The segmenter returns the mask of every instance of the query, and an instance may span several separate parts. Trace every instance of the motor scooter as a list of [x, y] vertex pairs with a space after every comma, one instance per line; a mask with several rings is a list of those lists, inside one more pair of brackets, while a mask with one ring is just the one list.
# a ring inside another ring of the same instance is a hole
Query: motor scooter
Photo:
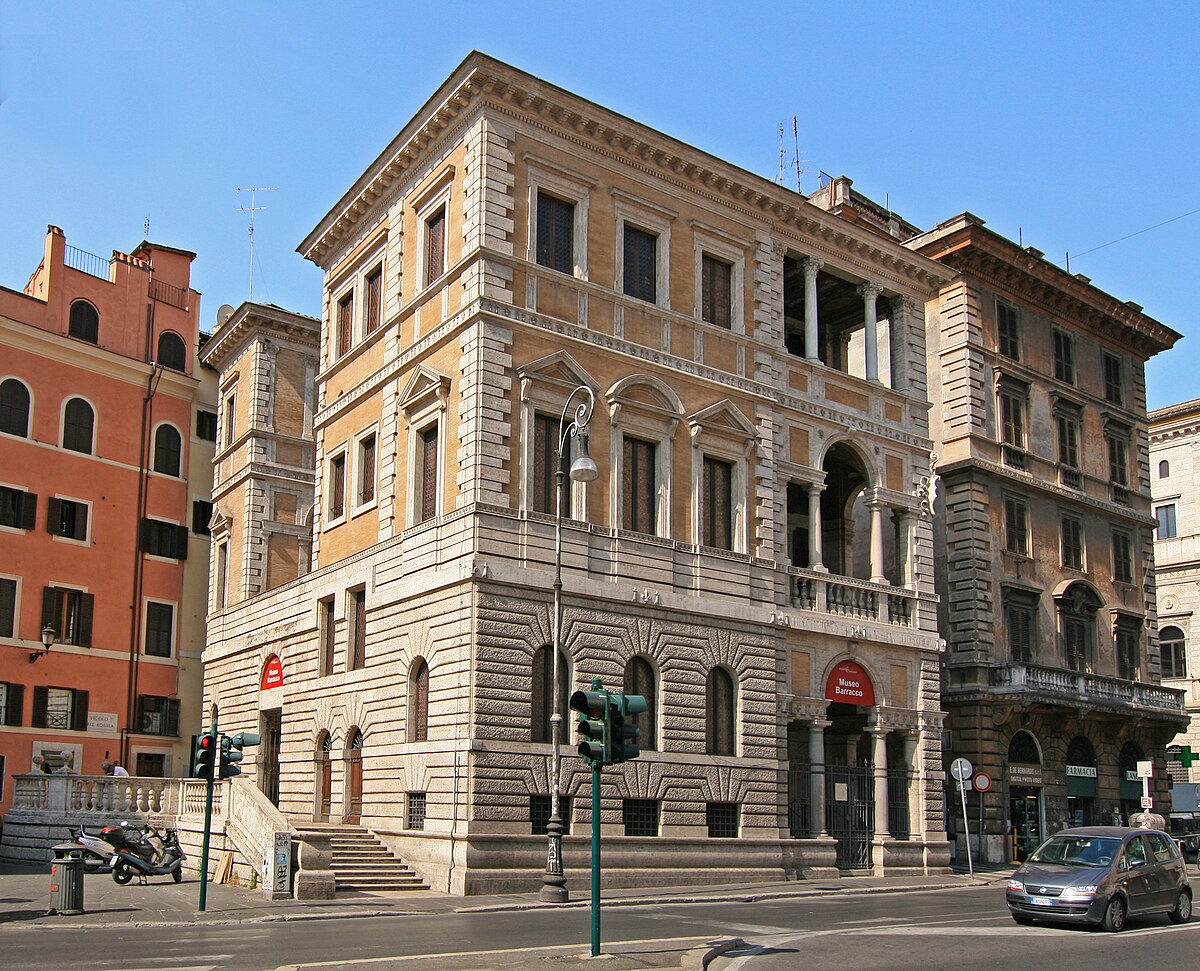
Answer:
[[85, 872], [91, 873], [98, 872], [109, 872], [109, 862], [112, 856], [115, 843], [101, 835], [87, 832], [85, 826], [81, 824], [77, 830], [68, 830], [71, 840], [83, 850], [83, 863]]
[[148, 824], [143, 830], [142, 839], [139, 843], [130, 843], [124, 847], [114, 849], [110, 862], [114, 881], [119, 885], [127, 885], [137, 874], [145, 884], [147, 877], [170, 874], [176, 883], [183, 881], [182, 864], [186, 856], [179, 843], [176, 829], [168, 828], [161, 834]]

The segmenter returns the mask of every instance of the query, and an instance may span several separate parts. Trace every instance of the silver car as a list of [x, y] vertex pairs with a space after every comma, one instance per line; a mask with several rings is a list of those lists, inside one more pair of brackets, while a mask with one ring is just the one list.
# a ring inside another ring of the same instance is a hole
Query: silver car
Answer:
[[1165, 833], [1155, 830], [1100, 826], [1069, 829], [1052, 836], [1034, 851], [1009, 879], [1006, 897], [1012, 917], [1019, 924], [1030, 924], [1036, 919], [1097, 924], [1112, 932], [1124, 929], [1127, 916], [1166, 913], [1172, 922], [1183, 923], [1191, 918], [1192, 894], [1185, 870], [1185, 864], [1174, 841]]

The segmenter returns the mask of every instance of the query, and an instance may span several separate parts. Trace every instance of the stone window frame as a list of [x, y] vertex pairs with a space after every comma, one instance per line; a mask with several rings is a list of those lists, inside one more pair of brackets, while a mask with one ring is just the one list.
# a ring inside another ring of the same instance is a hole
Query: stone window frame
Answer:
[[[143, 660], [166, 662], [175, 660], [178, 656], [179, 648], [180, 605], [178, 601], [157, 597], [144, 597], [142, 602], [141, 619], [140, 655]], [[165, 655], [157, 654], [150, 654], [147, 649], [148, 623], [151, 603], [153, 605], [171, 607], [171, 625], [169, 653]]]
[[[741, 748], [740, 708], [742, 692], [738, 673], [726, 664], [712, 664], [706, 673], [704, 694], [706, 711], [705, 722], [705, 752], [710, 758], [737, 758]], [[716, 689], [721, 675], [729, 679], [730, 696], [727, 713], [730, 717], [730, 738], [725, 738], [715, 709], [724, 700], [718, 697]]]
[[[1110, 547], [1112, 578], [1113, 582], [1118, 584], [1133, 585], [1136, 578], [1136, 570], [1133, 552], [1133, 538], [1131, 532], [1125, 529], [1114, 528], [1111, 533]], [[1122, 541], [1124, 542], [1124, 564], [1119, 560], [1118, 553], [1123, 552], [1119, 548]]]
[[[378, 506], [379, 492], [380, 448], [380, 429], [379, 422], [373, 422], [355, 434], [352, 439], [353, 470], [347, 469], [349, 494], [348, 509], [348, 518], [354, 518]], [[373, 436], [375, 440], [374, 450], [373, 487], [372, 498], [364, 502], [360, 502], [363, 470], [363, 443]]]
[[[648, 731], [640, 733], [637, 744], [642, 751], [664, 752], [661, 723], [663, 706], [662, 689], [664, 680], [661, 666], [653, 656], [639, 651], [627, 658], [622, 666], [622, 690], [627, 694], [641, 694], [647, 699], [647, 711], [632, 718], [635, 724], [641, 723], [647, 725]], [[643, 686], [636, 683], [636, 677], [630, 677], [637, 664], [643, 664], [649, 672], [649, 684], [653, 693], [646, 694]], [[642, 693], [634, 689], [643, 688]]]
[[[451, 223], [451, 207], [454, 183], [454, 169], [450, 167], [439, 175], [411, 204], [416, 220], [416, 250], [418, 262], [416, 276], [419, 283], [416, 289], [418, 299], [420, 294], [443, 283], [450, 268], [449, 262]], [[429, 278], [428, 224], [436, 215], [439, 209], [443, 210], [444, 220], [441, 273], [435, 277]]]
[[[1171, 501], [1159, 501], [1153, 505], [1153, 514], [1156, 520], [1155, 535], [1156, 540], [1178, 538], [1178, 497], [1168, 497]], [[1170, 527], [1169, 535], [1163, 535], [1159, 533], [1160, 528], [1169, 523]], [[1167, 515], [1160, 516], [1160, 512]]]
[[[80, 455], [96, 456], [97, 452], [98, 429], [100, 420], [99, 411], [93, 401], [83, 394], [73, 392], [64, 397], [60, 406], [59, 434], [57, 443], [61, 449], [73, 452]], [[88, 450], [84, 450], [72, 448], [66, 444], [67, 426], [67, 408], [73, 401], [81, 401], [91, 409], [91, 425], [89, 445]]]
[[315, 625], [317, 632], [317, 666], [316, 677], [329, 677], [333, 675], [337, 644], [337, 597], [331, 594], [316, 598], [314, 605], [316, 613]]
[[[1029, 504], [1026, 496], [1012, 493], [1006, 491], [1003, 495], [1004, 507], [1004, 521], [1003, 544], [1002, 549], [1005, 554], [1026, 559], [1031, 559], [1031, 521]], [[1010, 540], [1014, 532], [1012, 519], [1010, 514], [1013, 506], [1020, 506], [1023, 520], [1021, 530], [1022, 549], [1015, 549], [1010, 545]]]
[[[11, 581], [15, 584], [13, 604], [13, 626], [10, 632], [0, 631], [0, 638], [18, 640], [20, 633], [20, 624], [22, 601], [23, 576], [12, 574], [0, 573], [0, 580]], [[3, 710], [0, 708], [0, 719], [3, 719]]]
[[[327, 453], [324, 458], [324, 473], [322, 485], [323, 503], [322, 531], [330, 530], [345, 523], [348, 519], [349, 505], [347, 494], [347, 478], [350, 472], [349, 450], [347, 444], [343, 442]], [[334, 463], [341, 459], [342, 495], [341, 511], [333, 516], [331, 506], [332, 494], [330, 488], [333, 478]]]
[[534, 156], [525, 153], [522, 157], [526, 164], [526, 174], [528, 185], [528, 243], [525, 256], [527, 261], [552, 272], [561, 272], [537, 262], [537, 201], [539, 192], [544, 191], [550, 196], [574, 204], [572, 239], [573, 276], [577, 279], [588, 281], [588, 221], [591, 190], [597, 183], [577, 173], [570, 173]]
[[[1005, 627], [1005, 645], [1012, 663], [1032, 664], [1037, 662], [1039, 638], [1039, 611], [1041, 591], [1013, 584], [1004, 584], [1001, 589], [1003, 614]], [[1024, 658], [1017, 658], [1015, 654], [1020, 645], [1015, 643], [1017, 632], [1013, 623], [1015, 614], [1024, 614], [1030, 621], [1028, 656]]]
[[[1132, 489], [1137, 479], [1138, 469], [1133, 447], [1133, 431], [1130, 425], [1105, 414], [1103, 421], [1108, 477], [1110, 484], [1126, 489]], [[1124, 481], [1120, 481], [1115, 472], [1120, 472]]]
[[445, 486], [444, 475], [446, 459], [448, 406], [450, 379], [422, 366], [413, 376], [400, 403], [400, 409], [404, 417], [407, 432], [406, 493], [405, 527], [416, 526], [431, 520], [422, 517], [420, 481], [423, 471], [423, 435], [431, 426], [437, 429], [437, 465], [434, 520], [442, 516], [445, 510]]
[[692, 539], [697, 547], [702, 547], [704, 515], [704, 461], [706, 457], [729, 462], [733, 465], [730, 497], [731, 547], [727, 552], [746, 555], [750, 551], [751, 494], [750, 458], [757, 440], [757, 431], [729, 400], [726, 399], [688, 417], [692, 450], [691, 487], [692, 491], [691, 514]]
[[695, 275], [694, 302], [694, 319], [703, 325], [725, 331], [724, 326], [706, 321], [702, 318], [703, 302], [702, 285], [703, 257], [707, 255], [729, 264], [731, 268], [730, 291], [730, 322], [729, 333], [745, 334], [745, 266], [747, 258], [747, 245], [729, 235], [695, 220], [690, 220], [693, 232], [694, 267]]
[[221, 537], [213, 545], [212, 607], [213, 612], [223, 610], [227, 607], [229, 600], [229, 553], [230, 545], [227, 528]]
[[351, 672], [364, 669], [367, 665], [366, 641], [367, 637], [367, 587], [364, 582], [346, 589], [344, 596], [344, 614], [347, 624], [346, 672]]
[[[1029, 431], [1030, 391], [1029, 383], [998, 370], [995, 379], [996, 423], [996, 441], [1024, 453], [1028, 452]], [[1004, 410], [1004, 398], [1009, 398], [1019, 406], [1019, 441], [1009, 441], [1007, 437], [1010, 423], [1006, 421]]]
[[[385, 284], [387, 236], [385, 234], [376, 240], [365, 254], [356, 259], [352, 267], [341, 271], [333, 285], [329, 287], [331, 322], [330, 359], [326, 365], [331, 366], [347, 357], [358, 347], [384, 328]], [[380, 310], [379, 323], [373, 331], [367, 331], [367, 298], [369, 293], [368, 278], [378, 270], [380, 274]], [[338, 348], [338, 324], [337, 315], [341, 302], [352, 294], [354, 302], [350, 322], [349, 346], [343, 354]]]
[[615, 221], [614, 253], [615, 257], [615, 271], [614, 290], [624, 298], [642, 303], [647, 303], [624, 292], [624, 245], [626, 225], [656, 236], [655, 266], [656, 270], [655, 301], [646, 305], [671, 310], [670, 293], [670, 257], [672, 224], [677, 217], [678, 213], [612, 187], [610, 192], [613, 202]]
[[[185, 479], [186, 464], [185, 459], [185, 436], [178, 426], [173, 421], [163, 420], [154, 424], [150, 440], [152, 447], [152, 453], [150, 467], [151, 474], [164, 476], [175, 479]], [[179, 439], [179, 457], [178, 470], [174, 473], [164, 472], [157, 469], [159, 454], [158, 434], [165, 426], [174, 430]]]
[[[1159, 635], [1159, 647], [1161, 671], [1162, 678], [1180, 679], [1189, 677], [1187, 673], [1189, 668], [1187, 653], [1188, 643], [1187, 634], [1180, 623], [1171, 623], [1160, 628]], [[1182, 665], [1182, 671], [1175, 671], [1174, 656], [1176, 652], [1172, 650], [1172, 673], [1168, 674], [1166, 668], [1164, 648], [1170, 645], [1179, 645], [1178, 658]], [[1178, 632], [1178, 636], [1171, 635], [1167, 632]]]
[[[996, 352], [1010, 361], [1021, 362], [1021, 311], [1017, 305], [1000, 297], [996, 297]], [[1013, 326], [1012, 341], [1015, 345], [1016, 354], [1010, 354], [1005, 348], [1005, 336], [1002, 331], [1001, 324], [1001, 309], [1011, 313]]]
[[[655, 444], [655, 491], [656, 500], [655, 531], [652, 535], [661, 539], [672, 539], [672, 470], [673, 440], [681, 419], [675, 409], [679, 403], [673, 392], [660, 381], [643, 374], [633, 374], [619, 381], [607, 392], [610, 410], [611, 439], [610, 502], [610, 521], [616, 530], [624, 533], [624, 445], [626, 436]], [[651, 404], [638, 400], [625, 400], [628, 389], [647, 386], [654, 389], [663, 400], [661, 404]]]

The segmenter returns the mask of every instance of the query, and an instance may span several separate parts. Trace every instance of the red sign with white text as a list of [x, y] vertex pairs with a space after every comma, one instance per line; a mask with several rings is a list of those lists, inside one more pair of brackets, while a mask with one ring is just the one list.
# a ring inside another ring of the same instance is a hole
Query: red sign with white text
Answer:
[[854, 661], [845, 660], [838, 663], [830, 673], [825, 686], [825, 696], [827, 700], [862, 706], [875, 706], [875, 699], [873, 685], [864, 668]]
[[278, 687], [284, 685], [283, 670], [282, 663], [278, 656], [273, 654], [268, 658], [264, 668], [261, 683], [261, 689], [265, 690]]

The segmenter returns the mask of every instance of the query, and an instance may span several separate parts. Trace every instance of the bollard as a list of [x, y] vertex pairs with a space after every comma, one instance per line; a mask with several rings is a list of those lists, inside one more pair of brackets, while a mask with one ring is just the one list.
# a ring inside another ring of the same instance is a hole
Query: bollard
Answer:
[[76, 915], [84, 913], [84, 872], [82, 851], [75, 843], [59, 844], [52, 848], [54, 855], [51, 868], [51, 907], [47, 915]]

